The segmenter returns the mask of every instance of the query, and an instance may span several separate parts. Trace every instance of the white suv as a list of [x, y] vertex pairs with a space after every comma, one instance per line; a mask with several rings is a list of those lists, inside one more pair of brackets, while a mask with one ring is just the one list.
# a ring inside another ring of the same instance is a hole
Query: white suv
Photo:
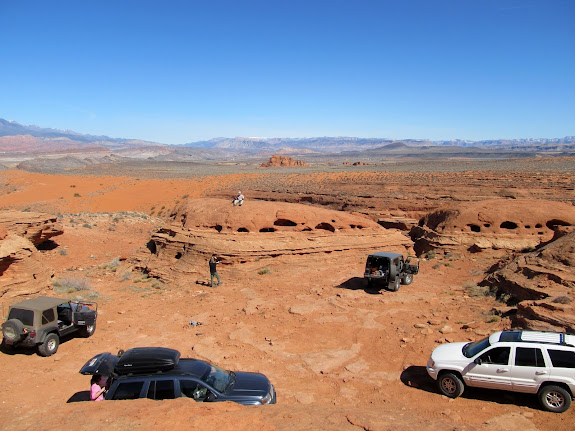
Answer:
[[449, 343], [437, 347], [432, 353], [427, 365], [427, 372], [438, 384], [439, 391], [448, 397], [455, 398], [463, 393], [465, 386], [497, 389], [534, 394], [538, 395], [539, 400], [544, 409], [558, 413], [566, 411], [570, 407], [575, 388], [575, 336], [562, 333], [518, 330], [498, 331], [483, 340], [472, 342]]

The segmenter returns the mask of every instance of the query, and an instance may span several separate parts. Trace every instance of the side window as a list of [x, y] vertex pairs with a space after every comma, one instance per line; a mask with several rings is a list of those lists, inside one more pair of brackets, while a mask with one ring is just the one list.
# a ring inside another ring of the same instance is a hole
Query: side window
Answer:
[[55, 320], [55, 315], [54, 310], [55, 309], [51, 308], [46, 310], [42, 313], [42, 325], [52, 322]]
[[492, 364], [507, 365], [509, 362], [510, 351], [510, 347], [496, 347], [484, 353], [480, 357], [482, 363], [487, 364]]
[[180, 380], [180, 384], [181, 396], [184, 397], [192, 398], [197, 401], [203, 401], [207, 395], [207, 388], [204, 386], [192, 380]]
[[536, 367], [545, 367], [545, 365], [541, 349], [537, 348], [531, 348], [517, 347], [516, 349], [515, 366]]
[[158, 380], [156, 381], [150, 381], [149, 387], [148, 389], [147, 398], [158, 400], [169, 399], [175, 398], [174, 389], [174, 380]]
[[553, 367], [568, 368], [575, 368], [575, 352], [571, 351], [556, 350], [548, 349], [549, 356], [550, 356]]
[[120, 383], [117, 387], [112, 399], [117, 400], [138, 399], [144, 383], [143, 381], [138, 381], [136, 382], [126, 382]]

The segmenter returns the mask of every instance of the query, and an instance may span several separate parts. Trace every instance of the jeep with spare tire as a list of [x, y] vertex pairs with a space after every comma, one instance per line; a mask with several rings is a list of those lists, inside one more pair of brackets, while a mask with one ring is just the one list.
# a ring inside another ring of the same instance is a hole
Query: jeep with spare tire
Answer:
[[57, 352], [61, 338], [76, 333], [83, 337], [89, 337], [94, 334], [96, 328], [97, 312], [97, 303], [86, 301], [74, 301], [60, 298], [44, 297], [37, 297], [12, 304], [9, 309], [8, 319], [1, 326], [3, 338], [2, 343], [3, 350], [10, 350], [17, 346], [26, 347], [36, 347], [39, 355], [44, 356], [51, 356]]
[[392, 291], [399, 291], [400, 284], [407, 285], [412, 283], [414, 275], [418, 274], [419, 270], [419, 259], [413, 256], [408, 256], [405, 260], [402, 254], [390, 252], [378, 252], [369, 255], [367, 258], [364, 275], [368, 288], [376, 288], [380, 289], [384, 287]]

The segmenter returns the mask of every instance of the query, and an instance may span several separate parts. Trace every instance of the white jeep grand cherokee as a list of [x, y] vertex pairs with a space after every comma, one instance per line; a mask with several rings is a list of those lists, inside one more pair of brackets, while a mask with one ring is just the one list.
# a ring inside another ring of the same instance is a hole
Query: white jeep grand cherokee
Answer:
[[437, 347], [432, 353], [427, 365], [427, 372], [438, 384], [439, 391], [448, 397], [455, 398], [463, 393], [465, 386], [497, 389], [534, 394], [538, 395], [539, 400], [544, 409], [553, 412], [564, 412], [569, 408], [575, 391], [575, 336], [562, 333], [518, 330], [498, 331], [483, 340], [472, 342], [449, 343]]

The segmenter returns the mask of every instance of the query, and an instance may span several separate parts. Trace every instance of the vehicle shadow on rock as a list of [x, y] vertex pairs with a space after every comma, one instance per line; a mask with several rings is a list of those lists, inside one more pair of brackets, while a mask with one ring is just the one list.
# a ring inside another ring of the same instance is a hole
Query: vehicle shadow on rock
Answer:
[[[461, 398], [477, 400], [501, 404], [508, 404], [540, 410], [539, 404], [535, 395], [517, 393], [513, 392], [471, 387], [466, 386]], [[436, 383], [427, 373], [426, 367], [422, 366], [410, 366], [403, 371], [400, 377], [403, 384], [407, 386], [427, 392], [435, 394], [439, 397], [446, 397], [438, 392]]]
[[350, 290], [364, 290], [368, 294], [377, 295], [382, 294], [382, 290], [374, 288], [369, 288], [363, 277], [353, 277], [340, 284], [335, 286], [335, 288], [338, 288]]
[[67, 403], [81, 402], [86, 401], [91, 401], [90, 395], [90, 391], [86, 390], [85, 391], [81, 391], [77, 392], [70, 397], [67, 401]]

